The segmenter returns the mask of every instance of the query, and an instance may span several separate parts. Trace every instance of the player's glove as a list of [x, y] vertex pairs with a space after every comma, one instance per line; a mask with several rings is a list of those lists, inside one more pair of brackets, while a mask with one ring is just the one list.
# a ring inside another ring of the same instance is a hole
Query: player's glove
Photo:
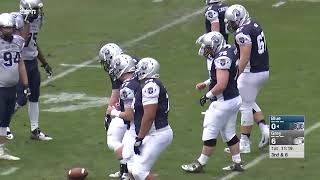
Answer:
[[140, 155], [140, 149], [142, 145], [143, 138], [136, 137], [136, 140], [134, 146], [134, 150], [135, 154]]
[[53, 73], [53, 71], [49, 64], [47, 62], [46, 64], [40, 65], [45, 69], [46, 75], [47, 73], [48, 78], [51, 78]]
[[206, 95], [203, 95], [200, 99], [200, 105], [203, 106], [204, 106], [204, 105], [207, 101], [209, 98], [206, 97]]
[[24, 87], [23, 92], [26, 97], [30, 96], [31, 95], [31, 91], [28, 85], [24, 85]]
[[107, 132], [111, 122], [111, 118], [112, 119], [110, 115], [105, 115], [104, 120], [105, 120], [104, 123], [105, 128], [106, 132]]

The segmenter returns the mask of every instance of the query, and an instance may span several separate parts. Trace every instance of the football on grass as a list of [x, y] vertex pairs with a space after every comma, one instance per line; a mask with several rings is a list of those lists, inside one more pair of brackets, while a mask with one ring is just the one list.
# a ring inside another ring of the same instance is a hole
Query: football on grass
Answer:
[[84, 168], [76, 167], [78, 168], [73, 168], [69, 170], [68, 169], [67, 175], [69, 180], [83, 180], [87, 177], [88, 173], [88, 171]]

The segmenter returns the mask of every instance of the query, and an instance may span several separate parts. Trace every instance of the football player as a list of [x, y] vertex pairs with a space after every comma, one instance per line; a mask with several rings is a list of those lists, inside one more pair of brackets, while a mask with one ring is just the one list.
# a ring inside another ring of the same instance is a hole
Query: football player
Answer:
[[236, 46], [240, 52], [239, 71], [240, 75], [238, 79], [238, 87], [243, 101], [240, 109], [241, 113], [241, 131], [240, 148], [242, 153], [250, 153], [251, 150], [250, 145], [250, 135], [254, 119], [259, 125], [262, 135], [261, 141], [259, 143], [258, 147], [262, 148], [269, 144], [269, 127], [266, 123], [260, 108], [255, 102], [257, 96], [269, 77], [269, 57], [265, 34], [261, 26], [257, 21], [250, 17], [248, 11], [241, 5], [236, 4], [229, 7], [225, 14], [228, 30], [235, 33]]
[[[53, 138], [42, 132], [39, 127], [39, 107], [40, 85], [41, 80], [40, 77], [40, 73], [38, 67], [38, 60], [39, 60], [47, 73], [48, 77], [52, 77], [52, 69], [47, 62], [37, 43], [37, 37], [42, 25], [43, 15], [43, 10], [42, 12], [43, 5], [42, 0], [20, 0], [20, 12], [24, 19], [24, 27], [22, 35], [25, 34], [29, 34], [26, 36], [25, 43], [21, 56], [24, 61], [28, 77], [29, 87], [30, 85], [31, 95], [27, 98], [25, 97], [23, 91], [23, 84], [19, 83], [17, 87], [17, 101], [15, 107], [15, 112], [21, 107], [28, 103], [28, 111], [31, 127], [31, 134], [30, 138], [34, 140], [49, 141]], [[10, 135], [10, 132], [6, 133]]]
[[206, 19], [205, 22], [206, 32], [217, 31], [221, 33], [224, 37], [225, 41], [228, 42], [228, 34], [224, 20], [225, 19], [224, 14], [228, 7], [229, 6], [221, 2], [221, 0], [206, 0], [206, 4], [207, 6], [205, 11], [205, 15]]
[[[138, 79], [134, 77], [134, 73], [136, 69], [135, 66], [135, 62], [131, 56], [124, 54], [122, 54], [115, 57], [112, 61], [110, 68], [110, 74], [113, 76], [114, 80], [120, 80], [122, 83], [120, 90], [120, 97], [121, 105], [119, 109], [113, 106], [109, 107], [107, 113], [113, 117], [121, 118], [122, 123], [123, 123], [122, 119], [129, 122], [131, 121], [123, 138], [122, 145], [123, 143], [122, 150], [122, 162], [127, 163], [128, 168], [124, 169], [123, 170], [121, 179], [129, 179], [129, 174], [127, 173], [132, 171], [133, 155], [134, 155], [133, 148], [132, 148], [134, 144], [136, 135], [135, 131], [134, 118], [134, 112], [133, 105], [135, 94], [141, 93], [141, 88]], [[114, 118], [112, 121], [116, 121]]]
[[30, 95], [30, 91], [28, 85], [28, 80], [26, 70], [23, 62], [20, 58], [21, 52], [24, 45], [24, 39], [20, 36], [14, 34], [15, 28], [15, 21], [12, 15], [8, 13], [4, 13], [0, 15], [0, 159], [9, 160], [19, 160], [20, 158], [11, 155], [5, 152], [6, 135], [6, 130], [9, 125], [14, 109], [16, 98], [16, 85], [18, 84], [19, 78], [22, 83], [25, 96]]
[[[118, 78], [114, 78], [113, 73], [113, 68], [111, 69], [112, 63], [114, 58], [119, 55], [123, 54], [122, 50], [117, 44], [113, 43], [107, 43], [101, 48], [99, 52], [100, 62], [104, 69], [107, 73], [110, 78], [112, 87], [111, 96], [109, 100], [105, 115], [105, 127], [107, 135], [107, 144], [110, 149], [115, 152], [117, 158], [120, 162], [120, 170], [116, 172], [108, 175], [109, 177], [116, 178], [126, 177], [126, 173], [128, 170], [127, 164], [127, 160], [122, 157], [123, 147], [124, 149], [123, 142], [125, 140], [127, 128], [130, 123], [118, 117], [111, 117], [109, 110], [114, 107], [119, 107], [120, 93], [120, 89], [123, 82]], [[134, 126], [129, 127], [134, 128]]]
[[235, 45], [227, 45], [222, 34], [216, 31], [214, 32], [210, 32], [202, 36], [202, 38], [198, 41], [202, 43], [199, 52], [199, 54], [206, 57], [210, 56], [213, 61], [211, 69], [210, 89], [200, 100], [200, 105], [202, 106], [209, 100], [213, 101], [209, 106], [209, 107], [205, 114], [203, 125], [203, 136], [202, 134], [203, 146], [200, 157], [192, 163], [183, 165], [181, 166], [184, 171], [194, 173], [202, 172], [210, 157], [214, 152], [218, 135], [221, 134], [223, 141], [227, 143], [232, 155], [232, 164], [223, 168], [223, 170], [232, 171], [244, 171], [240, 155], [239, 140], [236, 134], [236, 124], [237, 114], [241, 105], [241, 99], [237, 85], [239, 53]]
[[153, 58], [148, 57], [140, 60], [137, 65], [137, 69], [136, 73], [141, 85], [142, 91], [135, 96], [134, 110], [134, 119], [137, 136], [134, 146], [134, 151], [135, 153], [133, 165], [132, 174], [135, 180], [151, 180], [156, 179], [154, 175], [150, 173], [152, 167], [162, 152], [171, 144], [173, 137], [173, 132], [168, 122], [169, 102], [169, 98], [165, 88], [159, 79], [160, 75], [159, 76], [160, 67], [159, 63]]

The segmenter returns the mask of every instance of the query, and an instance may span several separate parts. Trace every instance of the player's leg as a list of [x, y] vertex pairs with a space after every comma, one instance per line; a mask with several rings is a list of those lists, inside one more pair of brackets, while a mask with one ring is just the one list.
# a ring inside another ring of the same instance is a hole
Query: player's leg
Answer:
[[10, 123], [10, 120], [12, 115], [14, 111], [15, 101], [16, 95], [15, 91], [15, 87], [13, 88], [0, 88], [0, 159], [9, 160], [20, 160], [20, 158], [13, 156], [9, 154], [5, 150], [5, 145], [7, 140], [6, 137], [6, 130]]
[[261, 139], [258, 146], [260, 148], [262, 148], [268, 145], [269, 139], [269, 126], [266, 124], [263, 113], [260, 108], [256, 103], [254, 103], [253, 108], [253, 114], [254, 120], [258, 125], [260, 129], [261, 135]]
[[[221, 133], [222, 138], [224, 142], [226, 142], [230, 150], [231, 156], [232, 154], [232, 164], [222, 169], [225, 170], [243, 171], [242, 163], [240, 153], [239, 140], [236, 134], [236, 123], [238, 110], [235, 111], [230, 111], [231, 116], [229, 118], [227, 121], [226, 125], [222, 128]], [[238, 104], [238, 109], [240, 108], [241, 102], [240, 97], [236, 103]]]
[[[44, 133], [40, 130], [39, 123], [39, 107], [40, 87], [40, 81], [41, 81], [40, 77], [40, 73], [36, 64], [36, 68], [31, 69], [28, 74], [29, 86], [31, 93], [31, 94], [28, 99], [29, 100], [28, 105], [28, 111], [30, 122], [31, 131], [31, 135], [30, 138], [34, 140], [39, 140], [48, 141], [52, 140], [52, 137]], [[35, 62], [31, 63], [35, 63], [38, 61], [34, 60], [31, 60]]]
[[155, 177], [149, 172], [154, 164], [162, 152], [171, 144], [173, 137], [173, 132], [170, 126], [169, 126], [162, 129], [158, 130], [151, 135], [148, 135], [144, 138], [143, 143], [140, 150], [140, 155], [135, 155], [134, 158], [134, 164], [132, 170], [132, 174], [135, 180], [139, 180], [152, 179]]
[[113, 118], [110, 123], [109, 128], [107, 132], [107, 145], [111, 151], [112, 150], [115, 153], [116, 157], [120, 162], [120, 171], [110, 174], [109, 173], [109, 177], [118, 178], [120, 178], [122, 174], [121, 173], [126, 166], [126, 162], [122, 159], [122, 150], [123, 146], [122, 141], [125, 133], [127, 129], [127, 126], [122, 119], [118, 118]]
[[189, 172], [195, 173], [202, 172], [204, 167], [207, 163], [210, 157], [214, 152], [218, 135], [219, 135], [219, 132], [224, 125], [226, 121], [225, 120], [228, 115], [226, 111], [218, 109], [217, 107], [222, 105], [222, 103], [218, 102], [212, 102], [209, 107], [209, 108], [206, 112], [204, 119], [203, 126], [203, 136], [202, 134], [203, 145], [201, 153], [198, 159], [189, 164], [182, 165], [181, 167], [184, 171]]
[[127, 166], [123, 169], [123, 172], [122, 179], [129, 179], [129, 173], [133, 172], [132, 171], [133, 163], [134, 151], [133, 149], [136, 137], [135, 126], [133, 122], [131, 122], [130, 125], [129, 129], [125, 132], [122, 142], [123, 146], [122, 155], [123, 160], [125, 161]]

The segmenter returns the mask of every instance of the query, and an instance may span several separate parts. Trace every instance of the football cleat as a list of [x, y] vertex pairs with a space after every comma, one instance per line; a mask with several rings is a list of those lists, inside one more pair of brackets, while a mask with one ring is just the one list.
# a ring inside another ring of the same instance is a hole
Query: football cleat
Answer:
[[20, 158], [15, 156], [11, 155], [7, 152], [5, 152], [9, 150], [2, 148], [0, 148], [0, 159], [4, 160], [8, 160], [15, 161], [20, 160]]
[[120, 179], [123, 180], [130, 180], [130, 177], [128, 173], [123, 173]]
[[120, 171], [117, 171], [117, 172], [110, 174], [109, 173], [109, 177], [114, 178], [121, 178], [121, 174]]
[[9, 127], [7, 127], [7, 133], [6, 137], [9, 141], [10, 140], [14, 139], [14, 136], [11, 131]]
[[203, 169], [205, 165], [201, 165], [199, 161], [197, 160], [195, 160], [195, 161], [189, 164], [181, 165], [181, 167], [184, 171], [192, 173], [198, 173], [203, 172]]
[[226, 171], [237, 171], [241, 172], [245, 170], [243, 165], [241, 161], [240, 163], [233, 163], [230, 165], [223, 168], [222, 169]]
[[53, 139], [52, 137], [48, 136], [48, 135], [43, 133], [38, 127], [37, 129], [36, 129], [31, 132], [31, 134], [30, 138], [34, 140], [47, 141], [49, 141]]

